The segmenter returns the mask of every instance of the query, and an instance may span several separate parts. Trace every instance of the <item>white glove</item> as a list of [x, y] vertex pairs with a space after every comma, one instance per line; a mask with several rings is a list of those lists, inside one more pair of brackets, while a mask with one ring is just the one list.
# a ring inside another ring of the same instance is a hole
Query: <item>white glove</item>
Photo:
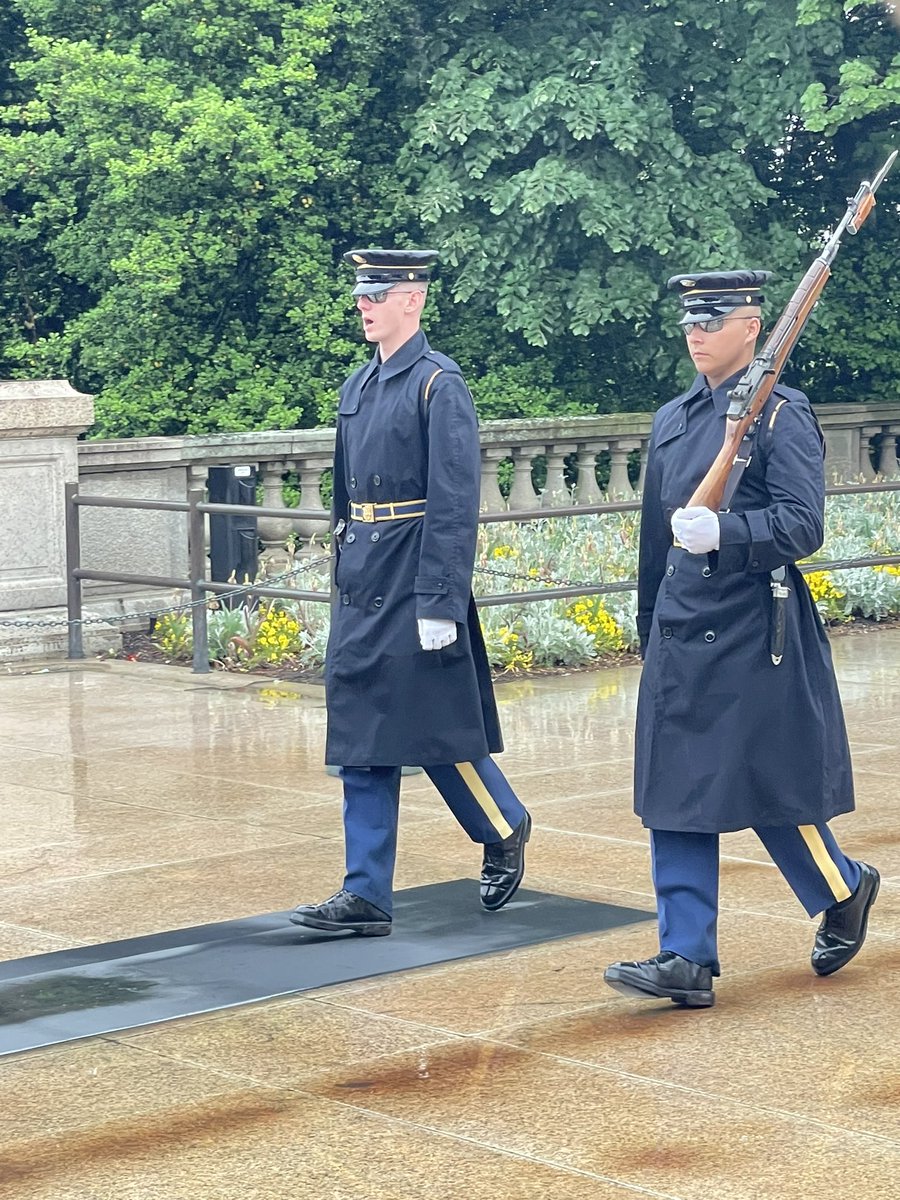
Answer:
[[702, 554], [718, 549], [720, 544], [720, 527], [718, 515], [707, 507], [696, 506], [676, 509], [671, 518], [671, 526], [676, 543], [692, 554]]
[[417, 622], [420, 643], [423, 650], [438, 650], [450, 645], [457, 640], [457, 630], [455, 621], [447, 619], [434, 619], [418, 618]]

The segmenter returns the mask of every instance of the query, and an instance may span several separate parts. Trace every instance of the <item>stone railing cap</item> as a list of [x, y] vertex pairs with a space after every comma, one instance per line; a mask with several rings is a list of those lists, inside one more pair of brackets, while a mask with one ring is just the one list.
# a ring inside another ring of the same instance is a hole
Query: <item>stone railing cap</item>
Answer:
[[78, 434], [89, 428], [94, 420], [94, 399], [91, 395], [79, 392], [66, 379], [0, 381], [0, 433], [6, 437], [34, 437]]

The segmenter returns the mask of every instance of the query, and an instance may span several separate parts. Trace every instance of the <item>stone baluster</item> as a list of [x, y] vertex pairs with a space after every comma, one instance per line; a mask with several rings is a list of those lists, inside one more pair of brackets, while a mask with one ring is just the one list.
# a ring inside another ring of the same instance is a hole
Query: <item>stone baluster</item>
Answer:
[[532, 460], [535, 455], [542, 453], [542, 447], [532, 447], [514, 448], [512, 453], [513, 465], [513, 480], [509, 500], [509, 508], [513, 511], [526, 511], [538, 507], [538, 500], [532, 480]]
[[[261, 516], [257, 523], [258, 536], [263, 545], [259, 558], [260, 575], [269, 575], [281, 573], [289, 567], [292, 557], [286, 547], [286, 540], [296, 524], [290, 520]], [[276, 461], [261, 462], [259, 476], [262, 489], [262, 507], [285, 508], [283, 496], [283, 476], [291, 466], [286, 461]]]
[[608, 499], [612, 500], [626, 498], [630, 499], [633, 495], [633, 489], [628, 476], [628, 462], [629, 454], [638, 447], [639, 443], [629, 440], [616, 439], [610, 442], [610, 455], [611, 465], [608, 489]]
[[491, 446], [482, 448], [481, 457], [481, 477], [480, 508], [482, 512], [494, 513], [506, 510], [507, 503], [500, 489], [498, 475], [498, 468], [501, 460], [507, 459], [512, 455], [509, 448]]
[[589, 442], [579, 446], [577, 461], [577, 479], [573, 497], [575, 504], [594, 505], [603, 503], [604, 497], [598, 483], [596, 470], [598, 453], [607, 447], [605, 442]]
[[[321, 487], [322, 475], [332, 464], [332, 455], [312, 455], [297, 460], [296, 468], [299, 476], [300, 494], [299, 507], [306, 510], [320, 510], [325, 517], [328, 513], [321, 498]], [[317, 521], [311, 520], [294, 521], [292, 525], [299, 539], [306, 543], [305, 550], [317, 550], [321, 548], [322, 540], [329, 531], [329, 524], [327, 520]]]
[[882, 434], [882, 426], [866, 425], [859, 430], [859, 465], [858, 470], [864, 481], [871, 482], [876, 479], [876, 470], [872, 462], [871, 449], [874, 439]]
[[649, 439], [642, 439], [639, 446], [640, 458], [640, 471], [638, 480], [636, 486], [636, 492], [640, 494], [643, 492], [645, 484], [647, 466], [649, 443]]
[[540, 500], [543, 507], [563, 507], [572, 504], [572, 497], [565, 476], [565, 458], [577, 450], [577, 443], [554, 443], [546, 448], [547, 464], [547, 473], [545, 486]]
[[900, 463], [898, 463], [898, 434], [900, 434], [900, 425], [888, 425], [883, 428], [880, 440], [878, 456], [878, 474], [887, 480], [894, 479], [900, 475]]

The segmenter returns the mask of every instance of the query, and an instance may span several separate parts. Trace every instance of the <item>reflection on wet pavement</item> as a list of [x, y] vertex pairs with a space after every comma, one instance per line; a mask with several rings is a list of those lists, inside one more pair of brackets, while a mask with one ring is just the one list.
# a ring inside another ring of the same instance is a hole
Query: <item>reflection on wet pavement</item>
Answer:
[[[654, 952], [653, 925], [633, 925], [375, 978], [6, 1059], [0, 1069], [0, 1196], [12, 1200], [247, 1200], [474, 1200], [627, 1200], [637, 1195], [683, 1200], [805, 1200], [844, 1186], [861, 1200], [896, 1200], [900, 1160], [896, 1051], [897, 997], [900, 986], [900, 837], [895, 812], [900, 763], [900, 630], [835, 638], [833, 645], [854, 755], [859, 811], [834, 823], [842, 846], [879, 866], [884, 880], [865, 949], [844, 972], [819, 980], [807, 965], [813, 930], [750, 833], [723, 837], [721, 944], [723, 967], [716, 1009], [696, 1013], [622, 999], [601, 984], [606, 962]], [[342, 869], [339, 783], [323, 770], [324, 712], [322, 691], [235, 676], [197, 680], [180, 668], [100, 663], [0, 678], [5, 823], [0, 856], [0, 957], [7, 960], [282, 910], [335, 889]], [[633, 722], [639, 667], [501, 683], [498, 689], [506, 743], [503, 766], [535, 815], [527, 887], [641, 909], [653, 907], [645, 833], [629, 810]], [[477, 875], [479, 856], [419, 774], [405, 779], [397, 885], [406, 888]], [[40, 1005], [51, 1020], [70, 1021], [89, 983], [77, 975], [47, 990], [28, 985], [0, 1020]], [[121, 1004], [135, 1003], [136, 978], [121, 971]]]

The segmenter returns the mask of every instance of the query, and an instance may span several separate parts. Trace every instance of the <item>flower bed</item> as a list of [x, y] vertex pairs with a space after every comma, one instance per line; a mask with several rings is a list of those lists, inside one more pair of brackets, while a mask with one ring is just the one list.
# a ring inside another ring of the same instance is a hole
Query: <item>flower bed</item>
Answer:
[[[522, 592], [549, 587], [630, 581], [636, 576], [639, 513], [612, 513], [580, 517], [550, 518], [521, 525], [496, 523], [480, 527], [474, 582], [476, 595]], [[564, 600], [513, 603], [480, 609], [489, 660], [499, 672], [582, 666], [633, 651], [636, 643], [636, 592], [628, 591]], [[329, 605], [277, 600], [209, 613], [210, 660], [225, 668], [243, 669], [282, 664], [308, 670], [322, 666], [328, 630]], [[815, 562], [900, 553], [900, 492], [831, 497], [826, 512], [826, 541]], [[879, 621], [900, 616], [900, 565], [809, 572], [806, 578], [824, 621], [846, 623], [861, 619]], [[181, 660], [191, 656], [191, 626], [188, 612], [160, 617], [152, 637], [166, 658]]]

